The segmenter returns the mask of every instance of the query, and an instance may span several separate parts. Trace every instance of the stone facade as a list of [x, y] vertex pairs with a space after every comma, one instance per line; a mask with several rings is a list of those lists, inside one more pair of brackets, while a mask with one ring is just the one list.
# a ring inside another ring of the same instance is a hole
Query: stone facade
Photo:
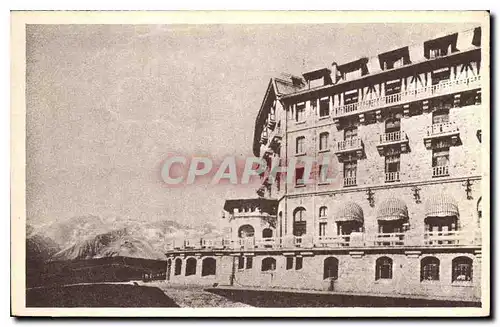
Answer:
[[[274, 184], [264, 175], [258, 193], [261, 198], [276, 202], [271, 210], [245, 209], [244, 200], [228, 210], [232, 232], [230, 240], [220, 240], [212, 246], [182, 247], [173, 248], [167, 254], [171, 271], [176, 261], [181, 259], [183, 270], [190, 255], [197, 259], [197, 274], [188, 276], [183, 272], [168, 275], [168, 282], [261, 287], [293, 288], [365, 294], [404, 294], [437, 298], [480, 299], [481, 281], [481, 160], [481, 119], [489, 103], [481, 101], [481, 29], [477, 28], [467, 32], [459, 33], [345, 64], [306, 73], [301, 78], [289, 75], [271, 80], [256, 120], [253, 150], [255, 154], [270, 163], [284, 164], [307, 157], [319, 162], [327, 158], [329, 182], [319, 180], [317, 167], [313, 169], [312, 183], [287, 183], [284, 174]], [[204, 257], [215, 257], [216, 274], [201, 276]], [[239, 231], [242, 225], [253, 225], [253, 234], [244, 236]]]

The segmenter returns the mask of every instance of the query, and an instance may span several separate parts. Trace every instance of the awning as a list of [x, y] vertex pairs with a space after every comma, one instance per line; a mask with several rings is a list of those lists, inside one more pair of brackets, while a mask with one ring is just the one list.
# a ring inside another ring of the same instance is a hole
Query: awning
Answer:
[[459, 213], [458, 206], [454, 198], [445, 194], [440, 194], [433, 197], [427, 202], [425, 210], [425, 217], [443, 217], [454, 216], [458, 217]]
[[379, 207], [377, 211], [377, 220], [389, 221], [400, 220], [404, 220], [408, 219], [408, 210], [406, 204], [402, 200], [395, 198], [388, 198], [380, 203]]
[[355, 203], [351, 202], [347, 202], [339, 207], [335, 216], [335, 220], [339, 222], [344, 221], [358, 221], [363, 222], [364, 218], [363, 217], [363, 211], [361, 207]]

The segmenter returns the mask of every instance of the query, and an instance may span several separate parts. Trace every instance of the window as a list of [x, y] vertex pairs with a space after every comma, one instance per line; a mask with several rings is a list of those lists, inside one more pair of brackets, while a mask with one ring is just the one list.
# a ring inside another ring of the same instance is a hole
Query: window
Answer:
[[301, 103], [296, 105], [296, 114], [295, 118], [296, 122], [301, 122], [305, 121], [305, 103]]
[[275, 271], [276, 269], [276, 261], [275, 259], [271, 257], [267, 257], [262, 260], [262, 266], [261, 271], [265, 272], [266, 271]]
[[357, 103], [359, 98], [358, 91], [357, 89], [355, 90], [348, 91], [344, 93], [344, 104], [346, 105], [350, 104]]
[[216, 275], [216, 260], [213, 258], [204, 258], [202, 262], [202, 276]]
[[253, 265], [253, 258], [249, 256], [247, 257], [246, 258], [246, 269], [252, 269]]
[[297, 167], [295, 171], [295, 184], [298, 185], [304, 185], [304, 172], [305, 168], [303, 167]]
[[349, 141], [352, 140], [357, 139], [358, 133], [357, 127], [352, 127], [345, 129], [344, 134], [344, 139], [345, 141]]
[[262, 237], [265, 238], [271, 238], [273, 237], [273, 233], [272, 229], [268, 228], [264, 228], [266, 229], [263, 229], [262, 233]]
[[175, 261], [175, 266], [174, 275], [180, 275], [182, 270], [182, 259], [178, 258]]
[[387, 119], [385, 123], [385, 132], [388, 133], [397, 132], [401, 130], [401, 123], [400, 119], [394, 119], [390, 118], [392, 119]]
[[286, 270], [291, 270], [293, 267], [293, 257], [286, 257]]
[[327, 223], [325, 222], [320, 222], [319, 225], [319, 235], [320, 237], [325, 236], [326, 236], [326, 229]]
[[449, 148], [442, 148], [438, 149], [433, 149], [432, 156], [433, 177], [445, 176], [448, 176], [449, 172], [448, 170], [449, 162]]
[[401, 91], [401, 81], [399, 78], [398, 80], [388, 81], [386, 83], [385, 87], [386, 87], [385, 91], [385, 95], [387, 96], [395, 94], [399, 94]]
[[243, 256], [239, 256], [238, 259], [238, 269], [244, 269], [245, 263], [245, 257]]
[[328, 148], [328, 143], [329, 133], [327, 132], [322, 132], [324, 133], [320, 133], [319, 140], [319, 149], [320, 151], [327, 150]]
[[254, 229], [251, 225], [247, 224], [239, 227], [238, 232], [238, 236], [241, 238], [249, 237], [253, 237], [254, 235]]
[[303, 257], [296, 257], [295, 262], [295, 270], [301, 270], [303, 266]]
[[315, 99], [316, 100], [311, 100], [310, 103], [311, 112], [315, 114], [316, 114], [317, 104], [317, 100]]
[[319, 208], [319, 217], [321, 218], [325, 218], [327, 215], [327, 207], [325, 206], [323, 206]]
[[339, 263], [337, 258], [331, 257], [329, 257], [324, 260], [324, 274], [323, 278], [325, 279], [329, 278], [334, 280], [338, 279], [338, 269]]
[[387, 257], [381, 257], [376, 260], [376, 280], [383, 279], [392, 279], [392, 263], [393, 265], [392, 259], [391, 259]]
[[439, 269], [440, 263], [438, 259], [434, 257], [426, 257], [421, 260], [421, 281], [430, 280], [439, 280]]
[[439, 69], [432, 72], [431, 77], [432, 81], [432, 85], [435, 85], [443, 81], [449, 80], [450, 78], [450, 68], [448, 67], [440, 69]]
[[305, 153], [305, 137], [301, 136], [296, 139], [296, 154], [301, 154]]
[[399, 181], [400, 163], [400, 154], [395, 154], [393, 155], [389, 155], [385, 156], [385, 164], [386, 182], [390, 182]]
[[197, 260], [193, 258], [188, 258], [186, 262], [186, 270], [185, 275], [188, 276], [192, 275], [196, 275], [196, 272]]
[[320, 113], [319, 111], [320, 117], [326, 117], [330, 115], [329, 103], [329, 99], [328, 98], [326, 99], [321, 99], [320, 102]]
[[357, 161], [355, 160], [351, 161], [348, 161], [344, 162], [344, 186], [347, 186], [356, 185], [356, 181]]
[[294, 214], [293, 231], [293, 235], [296, 236], [301, 236], [305, 234], [306, 234], [306, 224], [305, 215], [306, 211], [304, 208], [300, 207], [296, 209], [295, 208]]
[[433, 112], [432, 119], [432, 123], [435, 124], [448, 123], [449, 121], [449, 110], [437, 110]]
[[328, 181], [328, 165], [321, 165], [321, 163], [318, 167], [318, 179], [319, 183], [327, 183]]
[[452, 260], [452, 282], [465, 282], [472, 281], [473, 274], [472, 263], [472, 259], [465, 257], [458, 257]]

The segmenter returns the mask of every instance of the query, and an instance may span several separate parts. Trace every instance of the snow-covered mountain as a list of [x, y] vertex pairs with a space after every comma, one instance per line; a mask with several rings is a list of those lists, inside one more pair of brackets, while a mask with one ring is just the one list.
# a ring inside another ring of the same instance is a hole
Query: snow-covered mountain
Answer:
[[[212, 224], [205, 224], [197, 228], [191, 228], [170, 220], [166, 220], [150, 222], [129, 221], [111, 222], [107, 223], [97, 216], [81, 216], [27, 230], [28, 239], [42, 244], [50, 243], [50, 251], [45, 251], [43, 256], [44, 260], [59, 260], [88, 259], [115, 256], [122, 256], [152, 259], [163, 259], [167, 242], [177, 238], [191, 238], [205, 236], [221, 236], [220, 232]], [[50, 239], [53, 243], [46, 241]]]

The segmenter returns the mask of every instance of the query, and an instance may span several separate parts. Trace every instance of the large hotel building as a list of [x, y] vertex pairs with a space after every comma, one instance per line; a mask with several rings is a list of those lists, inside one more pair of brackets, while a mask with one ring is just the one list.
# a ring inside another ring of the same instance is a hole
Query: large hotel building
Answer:
[[449, 298], [479, 301], [481, 291], [481, 222], [482, 218], [481, 195], [481, 119], [485, 111], [481, 96], [482, 74], [488, 67], [481, 66], [481, 31], [479, 27], [468, 31], [460, 32], [345, 63], [333, 63], [327, 67], [306, 72], [301, 76], [283, 75], [270, 80], [255, 122], [253, 152], [271, 165], [311, 157], [320, 163], [327, 159], [329, 169], [312, 169], [313, 183], [303, 183], [308, 172], [299, 163], [295, 169], [294, 183], [287, 183], [283, 177], [272, 180], [266, 173], [254, 199], [227, 199], [224, 208], [232, 233], [225, 238], [178, 240], [169, 244], [167, 254], [167, 281], [171, 283], [231, 286], [235, 287], [314, 290], [349, 294], [414, 296], [434, 299]]

